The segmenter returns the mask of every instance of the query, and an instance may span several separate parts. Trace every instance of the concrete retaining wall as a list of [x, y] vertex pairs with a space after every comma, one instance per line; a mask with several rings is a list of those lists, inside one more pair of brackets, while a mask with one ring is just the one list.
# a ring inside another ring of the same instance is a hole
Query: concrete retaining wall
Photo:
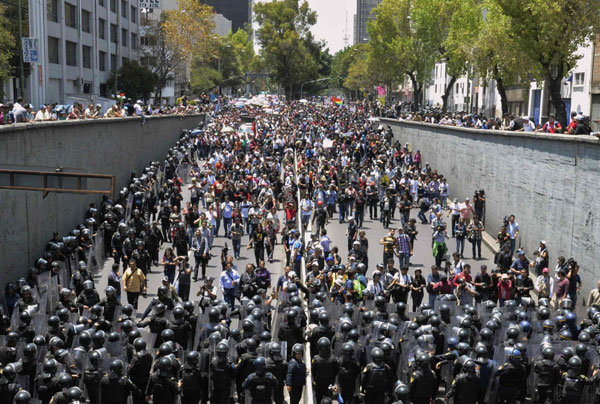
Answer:
[[[89, 173], [108, 174], [116, 176], [116, 190], [126, 186], [131, 171], [140, 172], [151, 161], [162, 161], [168, 149], [174, 145], [183, 129], [192, 129], [205, 120], [203, 115], [171, 116], [149, 117], [142, 127], [140, 117], [122, 118], [87, 121], [67, 121], [31, 124], [22, 124], [0, 127], [0, 164], [17, 164], [31, 166], [82, 168]], [[83, 221], [87, 206], [92, 202], [100, 202], [100, 197], [95, 195], [60, 194], [51, 193], [43, 200], [41, 192], [33, 192], [0, 190], [0, 285], [25, 275], [28, 267], [43, 253], [45, 245], [55, 230], [63, 236]]]
[[553, 274], [557, 256], [573, 257], [580, 265], [580, 275], [584, 285], [582, 289], [586, 297], [599, 278], [597, 251], [600, 242], [600, 144], [596, 137], [511, 132], [467, 129], [429, 124], [383, 119], [393, 128], [395, 141], [412, 144], [413, 151], [420, 149], [423, 155], [423, 162], [428, 162], [441, 173], [449, 178], [451, 197], [472, 198], [475, 189], [484, 189], [487, 196], [485, 222], [487, 231], [495, 238], [505, 216], [514, 214], [521, 230], [517, 245], [525, 248], [530, 258], [540, 239], [548, 241], [551, 274]]

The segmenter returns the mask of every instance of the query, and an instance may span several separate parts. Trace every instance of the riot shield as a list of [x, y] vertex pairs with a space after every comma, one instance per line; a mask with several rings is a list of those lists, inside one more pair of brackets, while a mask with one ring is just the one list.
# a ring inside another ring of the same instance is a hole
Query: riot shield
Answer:
[[134, 195], [131, 193], [130, 192], [127, 199], [127, 203], [126, 210], [124, 220], [128, 224], [131, 217], [132, 209], [133, 209]]
[[[70, 288], [71, 286], [71, 281], [68, 267], [66, 262], [61, 262], [61, 265], [59, 270], [58, 277], [57, 281], [59, 286], [62, 288]], [[55, 278], [57, 277], [52, 277]]]
[[106, 260], [105, 254], [104, 251], [104, 235], [102, 231], [98, 231], [94, 239], [94, 247], [93, 245], [95, 255], [97, 262], [98, 268], [102, 268]]

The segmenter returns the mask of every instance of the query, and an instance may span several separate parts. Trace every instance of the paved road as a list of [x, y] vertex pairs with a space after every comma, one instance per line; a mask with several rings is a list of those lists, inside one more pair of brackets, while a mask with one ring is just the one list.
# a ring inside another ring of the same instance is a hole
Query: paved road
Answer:
[[[222, 236], [224, 232], [221, 225], [220, 236], [215, 238], [213, 246], [211, 250], [212, 257], [207, 268], [207, 276], [215, 278], [214, 283], [218, 291], [218, 299], [223, 298], [218, 284], [218, 280], [221, 272], [220, 254], [223, 246], [227, 244], [230, 250], [230, 255], [233, 255], [232, 245], [230, 240]], [[164, 276], [162, 266], [152, 266], [151, 272], [148, 276], [148, 292], [146, 298], [140, 296], [138, 307], [138, 313], [142, 313], [157, 292], [158, 287], [162, 285], [162, 280]], [[272, 285], [275, 285], [278, 277], [283, 271], [283, 263], [282, 258], [285, 258], [281, 244], [277, 244], [274, 254], [274, 261], [272, 264], [266, 263], [266, 267], [270, 270], [272, 279]], [[255, 263], [254, 253], [252, 249], [248, 250], [246, 247], [248, 243], [248, 235], [244, 235], [242, 239], [241, 255], [239, 260], [234, 261], [241, 276], [247, 263]], [[104, 296], [104, 290], [107, 285], [107, 280], [113, 264], [113, 259], [109, 258], [105, 263], [102, 270], [96, 276], [96, 286], [101, 296]], [[195, 299], [196, 293], [204, 282], [200, 280], [192, 283], [190, 294], [190, 298]], [[190, 198], [190, 194], [186, 185], [182, 191], [183, 196], [182, 207]], [[172, 245], [166, 242], [160, 247], [159, 257], [159, 261], [162, 259], [165, 249]], [[126, 294], [122, 292], [121, 301], [122, 305], [127, 304]], [[189, 259], [190, 265], [194, 265], [194, 260], [193, 253], [189, 252]], [[281, 241], [280, 235], [277, 241]], [[281, 218], [283, 213], [279, 212]], [[121, 269], [121, 276], [123, 272]]]

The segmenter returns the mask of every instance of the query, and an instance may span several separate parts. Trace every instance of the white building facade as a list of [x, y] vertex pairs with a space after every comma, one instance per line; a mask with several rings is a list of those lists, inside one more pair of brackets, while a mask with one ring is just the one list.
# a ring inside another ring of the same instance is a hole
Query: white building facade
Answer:
[[105, 104], [112, 103], [114, 90], [107, 86], [111, 71], [120, 68], [126, 60], [138, 61], [139, 38], [138, 27], [140, 15], [137, 0], [29, 0], [29, 16], [30, 36], [38, 39], [39, 47], [38, 63], [31, 63], [31, 73], [27, 79], [26, 98], [37, 107], [43, 103], [71, 104], [76, 101], [83, 103], [90, 102]]

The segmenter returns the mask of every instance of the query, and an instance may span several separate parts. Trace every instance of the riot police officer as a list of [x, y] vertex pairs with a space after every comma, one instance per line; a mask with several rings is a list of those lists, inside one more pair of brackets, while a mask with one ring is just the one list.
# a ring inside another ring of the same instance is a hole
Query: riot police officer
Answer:
[[100, 396], [101, 400], [100, 401], [101, 404], [121, 404], [127, 401], [129, 396], [138, 389], [127, 376], [123, 376], [123, 371], [124, 365], [122, 361], [117, 358], [110, 363], [110, 373], [102, 378], [100, 388], [101, 391]]
[[165, 356], [160, 359], [157, 365], [157, 372], [153, 373], [150, 378], [146, 390], [146, 402], [151, 400], [156, 403], [167, 404], [174, 404], [179, 393], [179, 390], [182, 384], [180, 381], [178, 382], [172, 377], [171, 372], [172, 362], [169, 357]]
[[356, 392], [356, 382], [360, 376], [360, 364], [355, 358], [355, 348], [353, 344], [348, 341], [341, 346], [341, 360], [339, 364], [338, 384], [339, 384], [341, 395], [345, 403], [352, 403]]
[[139, 321], [137, 327], [142, 328], [149, 326], [150, 332], [154, 333], [158, 336], [155, 341], [154, 348], [159, 347], [162, 342], [161, 335], [162, 331], [168, 327], [168, 321], [165, 316], [166, 308], [164, 304], [158, 303], [154, 308], [154, 312], [152, 316], [148, 319]]
[[143, 392], [148, 383], [153, 361], [152, 355], [147, 350], [147, 345], [145, 340], [141, 338], [136, 338], [133, 343], [135, 354], [129, 364], [128, 369], [128, 373], [132, 381], [140, 391], [140, 393], [134, 391], [133, 398], [134, 404], [143, 404], [144, 401]]
[[89, 361], [91, 366], [84, 371], [83, 379], [84, 385], [87, 391], [88, 397], [90, 401], [90, 404], [96, 404], [99, 402], [100, 392], [100, 384], [104, 375], [104, 373], [100, 367], [102, 359], [102, 355], [98, 351], [94, 351], [90, 354]]
[[479, 378], [476, 373], [476, 363], [472, 360], [467, 360], [462, 367], [462, 371], [454, 380], [450, 389], [446, 395], [446, 399], [454, 398], [454, 403], [467, 404], [477, 404], [478, 398]]
[[525, 368], [522, 362], [522, 353], [517, 349], [512, 349], [509, 356], [508, 361], [499, 367], [496, 376], [498, 379], [498, 392], [497, 403], [514, 403], [517, 397], [521, 397], [522, 393], [526, 388], [526, 375]]
[[277, 379], [270, 373], [266, 371], [266, 362], [264, 357], [258, 357], [253, 361], [254, 372], [249, 375], [242, 383], [242, 388], [249, 390], [252, 404], [270, 404], [272, 400], [273, 391], [277, 384]]
[[371, 355], [372, 362], [368, 364], [364, 369], [362, 378], [361, 389], [365, 396], [365, 402], [376, 404], [384, 404], [390, 397], [391, 388], [395, 382], [392, 370], [390, 368], [384, 361], [384, 354], [382, 348], [372, 348]]
[[282, 349], [281, 345], [277, 342], [271, 342], [268, 347], [269, 358], [266, 359], [266, 370], [270, 373], [277, 379], [277, 384], [274, 389], [273, 400], [276, 404], [282, 404], [284, 399], [283, 395], [283, 391], [288, 368], [288, 363], [284, 359], [281, 351]]
[[181, 404], [198, 404], [202, 396], [202, 389], [201, 372], [199, 366], [199, 362], [200, 354], [196, 351], [192, 351], [186, 354], [186, 362], [182, 370]]
[[428, 354], [424, 353], [419, 353], [416, 358], [416, 363], [417, 367], [410, 379], [410, 396], [412, 404], [429, 404], [435, 397], [436, 393], [436, 389], [431, 386], [437, 386], [437, 382], [435, 374], [430, 367], [431, 360]]
[[[44, 362], [42, 373], [38, 374], [35, 379], [35, 384], [38, 397], [42, 404], [48, 404], [53, 395], [58, 391], [58, 387], [57, 380], [55, 376], [58, 369], [57, 363], [53, 358]], [[95, 404], [95, 401], [90, 403]]]
[[229, 347], [223, 342], [219, 342], [216, 347], [216, 357], [210, 362], [211, 388], [210, 399], [211, 403], [220, 404], [228, 404], [231, 396], [231, 392], [232, 384], [235, 379], [235, 368], [233, 364], [228, 358]]
[[552, 346], [546, 346], [542, 352], [542, 358], [534, 361], [533, 367], [536, 377], [536, 382], [535, 389], [537, 390], [538, 404], [549, 404], [555, 402], [554, 394], [554, 390], [560, 379], [560, 369], [558, 365], [554, 360], [555, 352]]
[[256, 349], [257, 349], [257, 342], [254, 338], [250, 338], [246, 340], [245, 344], [247, 352], [241, 355], [236, 366], [236, 384], [238, 395], [244, 395], [244, 390], [242, 386], [243, 383], [246, 379], [254, 370], [254, 361], [258, 356]]
[[331, 347], [330, 340], [326, 337], [322, 337], [317, 341], [318, 353], [312, 360], [312, 369], [314, 389], [316, 396], [316, 400], [319, 404], [323, 398], [328, 395], [330, 386], [334, 385], [339, 371], [339, 364], [336, 357], [331, 355]]

